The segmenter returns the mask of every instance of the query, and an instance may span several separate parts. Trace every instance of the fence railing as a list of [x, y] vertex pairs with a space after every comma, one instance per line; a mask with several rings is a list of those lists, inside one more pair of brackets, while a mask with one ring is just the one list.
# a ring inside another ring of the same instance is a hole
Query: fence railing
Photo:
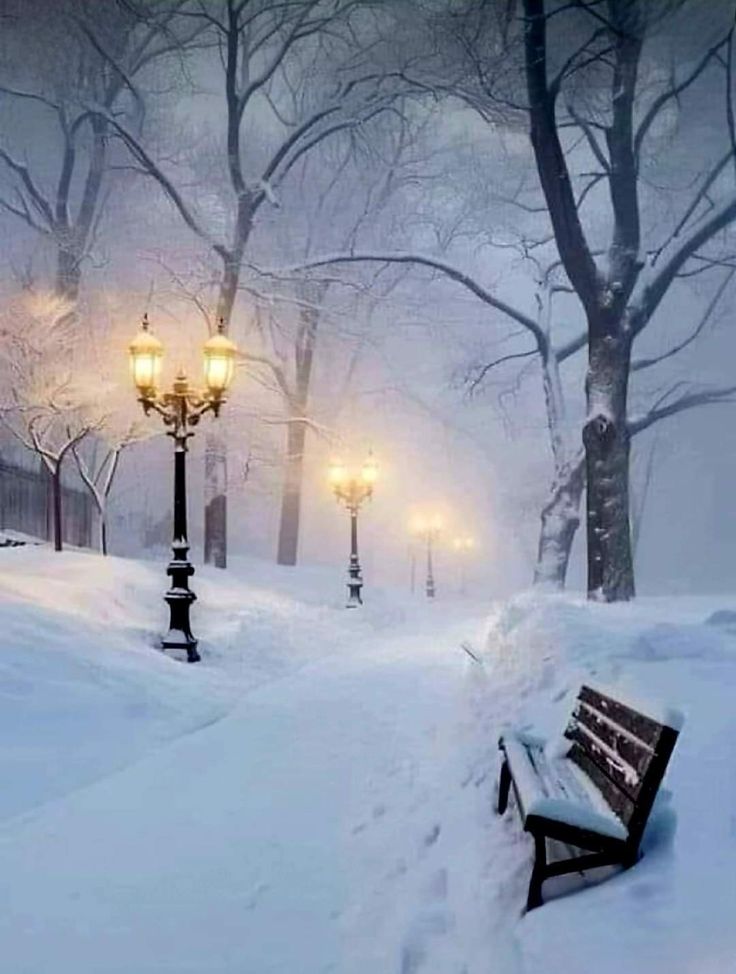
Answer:
[[[50, 539], [52, 532], [51, 481], [46, 471], [28, 469], [0, 460], [0, 528], [11, 529], [41, 538]], [[86, 491], [63, 485], [62, 490], [62, 538], [65, 543], [82, 547], [90, 547], [92, 538], [93, 510], [92, 500]]]

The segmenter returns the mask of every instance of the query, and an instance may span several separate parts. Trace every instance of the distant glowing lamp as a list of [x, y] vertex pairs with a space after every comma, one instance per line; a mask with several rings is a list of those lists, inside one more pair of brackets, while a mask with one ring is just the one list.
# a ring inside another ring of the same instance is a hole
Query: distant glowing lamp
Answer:
[[341, 460], [335, 459], [330, 462], [328, 473], [328, 481], [333, 488], [339, 488], [343, 486], [347, 479], [347, 470], [345, 465]]
[[444, 526], [444, 520], [439, 513], [434, 512], [425, 515], [421, 514], [414, 515], [410, 522], [410, 529], [411, 533], [422, 539], [426, 546], [427, 567], [426, 572], [425, 592], [428, 598], [433, 599], [436, 593], [433, 558], [433, 548]]
[[378, 478], [378, 465], [371, 451], [369, 454], [362, 467], [361, 474], [361, 479], [363, 484], [368, 487], [373, 488]]
[[470, 536], [457, 536], [453, 542], [453, 546], [458, 552], [464, 551], [466, 552], [472, 550], [475, 546], [475, 540]]
[[328, 481], [337, 500], [345, 505], [350, 517], [351, 542], [348, 569], [348, 593], [347, 608], [353, 608], [362, 604], [362, 591], [363, 583], [358, 554], [358, 514], [363, 502], [372, 497], [375, 484], [378, 478], [378, 466], [372, 453], [369, 453], [361, 468], [359, 476], [352, 473], [342, 461], [337, 459], [331, 461], [328, 470]]

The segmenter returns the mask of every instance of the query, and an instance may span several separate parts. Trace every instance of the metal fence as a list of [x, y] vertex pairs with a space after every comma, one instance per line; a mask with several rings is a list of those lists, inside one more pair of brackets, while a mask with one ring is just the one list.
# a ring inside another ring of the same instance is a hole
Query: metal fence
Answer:
[[[11, 529], [41, 538], [50, 539], [52, 532], [51, 481], [45, 468], [38, 470], [28, 469], [0, 460], [0, 528]], [[92, 500], [86, 491], [63, 485], [62, 490], [62, 536], [65, 543], [82, 547], [91, 547], [93, 516]]]

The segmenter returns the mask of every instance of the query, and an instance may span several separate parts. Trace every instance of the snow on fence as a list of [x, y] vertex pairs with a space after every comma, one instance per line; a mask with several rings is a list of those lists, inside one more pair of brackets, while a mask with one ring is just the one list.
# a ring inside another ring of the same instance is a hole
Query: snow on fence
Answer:
[[[11, 529], [41, 538], [50, 538], [52, 530], [51, 489], [50, 479], [45, 470], [26, 469], [0, 460], [0, 528]], [[82, 547], [91, 547], [93, 510], [91, 500], [85, 491], [64, 485], [62, 489], [62, 536], [65, 543]]]

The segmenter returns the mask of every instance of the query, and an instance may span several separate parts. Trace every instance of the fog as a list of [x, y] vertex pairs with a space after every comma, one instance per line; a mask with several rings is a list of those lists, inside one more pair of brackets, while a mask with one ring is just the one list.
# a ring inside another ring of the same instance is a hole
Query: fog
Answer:
[[[553, 477], [550, 429], [540, 361], [523, 326], [437, 265], [444, 263], [548, 331], [557, 349], [586, 329], [586, 314], [563, 268], [530, 143], [521, 56], [523, 4], [421, 0], [281, 5], [265, 0], [96, 0], [3, 0], [0, 4], [0, 288], [4, 305], [71, 320], [63, 366], [88, 392], [58, 420], [61, 428], [105, 405], [79, 449], [90, 458], [112, 442], [109, 417], [141, 429], [123, 451], [110, 496], [109, 549], [112, 554], [166, 556], [172, 508], [172, 447], [156, 414], [144, 419], [129, 375], [128, 347], [146, 311], [166, 350], [160, 388], [167, 388], [181, 365], [200, 386], [202, 345], [222, 314], [242, 356], [220, 418], [204, 416], [189, 444], [189, 514], [193, 561], [203, 560], [205, 496], [227, 497], [227, 553], [276, 560], [291, 428], [304, 432], [297, 561], [335, 565], [336, 591], [348, 556], [349, 516], [332, 495], [326, 473], [336, 456], [357, 469], [371, 450], [380, 470], [373, 498], [360, 509], [360, 553], [366, 585], [410, 586], [413, 516], [436, 511], [444, 521], [436, 552], [438, 595], [459, 595], [462, 567], [453, 539], [473, 536], [467, 569], [471, 592], [494, 598], [531, 585], [537, 560], [540, 520]], [[728, 591], [736, 582], [736, 525], [731, 515], [736, 466], [733, 395], [734, 237], [730, 219], [704, 240], [635, 342], [634, 360], [684, 346], [651, 368], [630, 371], [628, 417], [695, 393], [706, 394], [633, 437], [630, 485], [638, 592]], [[667, 253], [736, 195], [730, 99], [731, 3], [651, 3], [636, 87], [635, 124], [665, 92], [689, 79], [662, 107], [643, 142], [638, 167], [642, 279], [665, 264]], [[567, 160], [591, 251], [600, 269], [607, 266], [613, 218], [605, 173], [594, 178], [609, 116], [610, 68], [603, 50], [567, 76], [557, 108]], [[18, 440], [18, 365], [8, 351], [15, 333], [4, 316], [0, 454], [5, 462], [38, 470], [42, 460]], [[586, 414], [584, 345], [559, 365], [565, 408], [559, 427], [579, 451]], [[594, 29], [587, 3], [566, 28], [549, 21], [550, 75], [561, 67]], [[585, 496], [566, 583], [577, 590], [586, 586]], [[205, 446], [218, 433], [223, 462], [205, 478]], [[63, 482], [85, 489], [71, 455], [64, 458]], [[233, 136], [227, 84], [243, 102]], [[70, 251], [74, 272], [60, 277], [60, 252]], [[40, 410], [38, 383], [24, 394]], [[306, 388], [297, 388], [308, 355]], [[237, 277], [228, 303], [227, 274]], [[93, 166], [100, 184], [90, 199]], [[699, 192], [698, 209], [681, 226]]]

